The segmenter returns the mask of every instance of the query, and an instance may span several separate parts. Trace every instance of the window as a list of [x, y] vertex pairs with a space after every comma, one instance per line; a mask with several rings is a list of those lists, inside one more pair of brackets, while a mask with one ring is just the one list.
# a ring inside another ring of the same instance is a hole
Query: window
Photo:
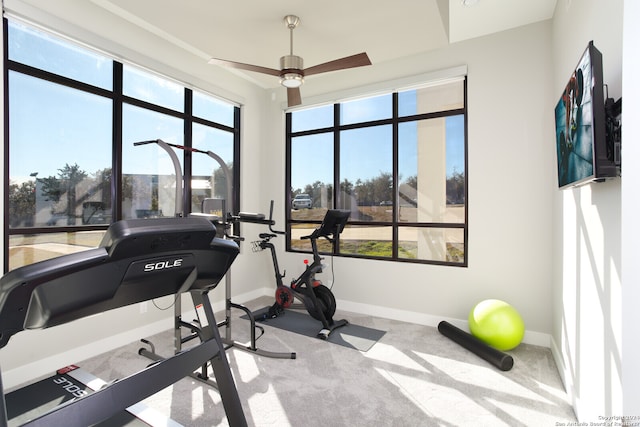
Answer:
[[[228, 178], [225, 174], [223, 167], [216, 158], [201, 153], [193, 158], [193, 165], [191, 191], [192, 211], [198, 212], [213, 213], [202, 206], [205, 199], [228, 200], [228, 191], [233, 191], [233, 181], [228, 183]], [[193, 146], [198, 150], [215, 153], [222, 161], [231, 175], [233, 175], [233, 165], [234, 143], [233, 134], [214, 128], [194, 123], [193, 130]], [[225, 210], [229, 210], [230, 206], [225, 206]], [[231, 188], [227, 187], [230, 183]]]
[[[4, 271], [45, 259], [97, 246], [109, 224], [119, 219], [173, 216], [178, 208], [182, 212], [200, 211], [204, 199], [217, 198], [238, 200], [237, 176], [231, 176], [232, 195], [226, 192], [227, 180], [220, 177], [220, 167], [210, 156], [187, 150], [192, 148], [215, 153], [223, 159], [228, 169], [238, 174], [240, 116], [238, 107], [199, 91], [186, 88], [176, 82], [128, 64], [122, 64], [70, 42], [23, 24], [4, 19], [3, 23], [7, 28], [5, 51], [8, 84], [4, 99], [9, 119], [9, 138], [4, 151], [9, 164], [4, 178], [6, 187], [5, 210], [9, 213], [5, 225], [5, 250]], [[192, 184], [185, 190], [187, 203], [176, 205], [176, 180], [175, 171], [169, 155], [156, 144], [134, 146], [134, 142], [159, 139], [174, 145], [185, 182]]]
[[200, 92], [194, 90], [193, 95], [193, 115], [200, 118], [224, 125], [232, 128], [234, 125], [234, 118], [235, 110], [234, 106], [226, 102], [222, 101]]
[[[294, 251], [310, 251], [308, 240], [300, 239], [320, 223], [327, 209], [337, 208], [351, 210], [350, 220], [340, 238], [336, 255], [460, 266], [467, 266], [467, 204], [466, 141], [466, 79], [461, 78], [408, 90], [287, 113], [287, 199], [289, 203], [287, 226], [291, 234], [286, 249]], [[302, 193], [311, 197], [311, 209], [303, 209], [292, 201]]]
[[177, 84], [164, 78], [151, 74], [132, 66], [123, 65], [123, 95], [176, 111], [184, 112], [184, 88]]
[[[174, 216], [178, 213], [184, 213], [181, 205], [176, 206], [176, 182], [175, 169], [170, 156], [156, 144], [134, 146], [135, 142], [160, 139], [166, 142], [184, 146], [184, 122], [179, 118], [158, 112], [126, 104], [123, 107], [123, 124], [122, 171], [123, 175], [122, 214], [122, 219]], [[183, 159], [182, 153], [177, 153], [179, 161]]]
[[9, 228], [31, 227], [68, 226], [87, 224], [110, 223], [111, 206], [112, 108], [111, 100], [16, 72], [9, 72], [10, 99], [9, 106], [10, 149], [9, 154], [10, 182]]
[[10, 22], [8, 28], [8, 56], [12, 61], [101, 88], [111, 90], [113, 86], [113, 62], [107, 58], [48, 34], [18, 23]]

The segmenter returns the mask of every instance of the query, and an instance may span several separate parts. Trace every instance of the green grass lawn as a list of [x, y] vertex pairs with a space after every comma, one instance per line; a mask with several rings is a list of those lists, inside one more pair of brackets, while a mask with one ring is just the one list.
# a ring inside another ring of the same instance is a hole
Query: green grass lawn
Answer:
[[[383, 258], [392, 256], [392, 242], [387, 239], [373, 239], [366, 240], [341, 237], [341, 253]], [[359, 206], [357, 216], [372, 222], [387, 222], [392, 220], [392, 209], [387, 206]], [[292, 219], [306, 221], [322, 221], [327, 210], [323, 208], [293, 210], [291, 215]], [[459, 243], [446, 242], [446, 262], [464, 262], [464, 245]], [[400, 241], [399, 252], [399, 257], [403, 259], [418, 259], [418, 245], [416, 241]], [[417, 209], [413, 207], [403, 207], [400, 212], [401, 218], [407, 221], [416, 221]], [[292, 247], [301, 250], [311, 250], [308, 240], [292, 239]], [[318, 243], [319, 252], [326, 253], [331, 253], [331, 244], [322, 238]], [[318, 225], [315, 224], [293, 224], [291, 229], [306, 230], [310, 231]]]

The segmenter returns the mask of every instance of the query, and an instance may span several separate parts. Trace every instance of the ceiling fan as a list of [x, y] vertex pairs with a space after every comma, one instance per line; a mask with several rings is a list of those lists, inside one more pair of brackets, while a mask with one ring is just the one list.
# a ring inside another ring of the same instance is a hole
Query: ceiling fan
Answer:
[[290, 54], [280, 58], [280, 70], [255, 65], [247, 64], [215, 58], [209, 59], [209, 63], [271, 75], [279, 77], [282, 85], [287, 88], [287, 92], [288, 106], [293, 106], [301, 104], [300, 86], [304, 83], [304, 76], [358, 67], [372, 64], [366, 53], [361, 53], [320, 64], [304, 69], [302, 58], [293, 54], [293, 30], [297, 27], [300, 22], [299, 17], [292, 15], [288, 15], [284, 17], [284, 21], [290, 32]]

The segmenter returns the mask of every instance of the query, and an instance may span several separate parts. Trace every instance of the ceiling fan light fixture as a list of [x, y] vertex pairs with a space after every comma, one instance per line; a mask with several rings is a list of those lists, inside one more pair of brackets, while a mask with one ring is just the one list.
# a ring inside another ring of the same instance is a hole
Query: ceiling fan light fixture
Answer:
[[301, 57], [294, 55], [286, 55], [280, 58], [281, 73], [280, 76], [280, 84], [285, 87], [290, 88], [296, 88], [301, 86], [304, 81], [303, 64], [303, 60]]
[[295, 88], [299, 87], [303, 84], [304, 80], [303, 75], [296, 73], [284, 73], [280, 79], [280, 84], [285, 87], [290, 88]]

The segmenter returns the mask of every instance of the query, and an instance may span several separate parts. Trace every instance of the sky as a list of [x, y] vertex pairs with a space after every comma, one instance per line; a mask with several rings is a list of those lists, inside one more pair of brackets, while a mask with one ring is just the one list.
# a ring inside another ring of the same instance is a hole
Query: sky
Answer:
[[[354, 182], [360, 179], [364, 181], [392, 171], [392, 125], [383, 125], [374, 127], [343, 131], [340, 138], [341, 166], [341, 180], [345, 179]], [[292, 152], [292, 174], [291, 179], [293, 189], [303, 189], [305, 185], [318, 181], [330, 184], [333, 180], [333, 133], [325, 133], [294, 138]], [[392, 114], [391, 107], [391, 94], [342, 103], [341, 124], [349, 124], [390, 118]], [[446, 172], [449, 177], [455, 172], [464, 172], [464, 115], [446, 117]], [[416, 156], [418, 139], [417, 125], [413, 122], [400, 124], [399, 162], [402, 178], [414, 177], [417, 172], [417, 160]], [[292, 127], [293, 132], [328, 127], [333, 125], [333, 104], [294, 112]], [[400, 98], [400, 114], [406, 115], [415, 114], [415, 91], [406, 91]], [[313, 153], [313, 158], [309, 159], [309, 153]]]
[[[10, 110], [10, 178], [13, 183], [32, 179], [35, 173], [40, 178], [55, 176], [65, 164], [78, 164], [83, 171], [90, 173], [111, 167], [112, 149], [112, 100], [90, 94], [11, 71], [9, 78]], [[108, 90], [112, 88], [112, 60], [23, 27], [19, 24], [11, 23], [8, 37], [10, 59]], [[134, 141], [160, 139], [170, 143], [183, 144], [183, 120], [124, 104], [123, 117], [123, 141], [124, 173], [154, 174], [165, 170], [173, 172], [173, 166], [168, 155], [156, 146], [133, 146]], [[123, 94], [179, 111], [184, 109], [184, 87], [174, 82], [124, 65]], [[230, 163], [233, 158], [233, 134], [199, 125], [193, 125], [194, 147], [213, 151]], [[195, 115], [232, 127], [234, 106], [194, 90], [193, 111]], [[217, 164], [207, 156], [194, 161], [194, 174], [208, 175]], [[182, 152], [177, 155], [182, 160]]]

